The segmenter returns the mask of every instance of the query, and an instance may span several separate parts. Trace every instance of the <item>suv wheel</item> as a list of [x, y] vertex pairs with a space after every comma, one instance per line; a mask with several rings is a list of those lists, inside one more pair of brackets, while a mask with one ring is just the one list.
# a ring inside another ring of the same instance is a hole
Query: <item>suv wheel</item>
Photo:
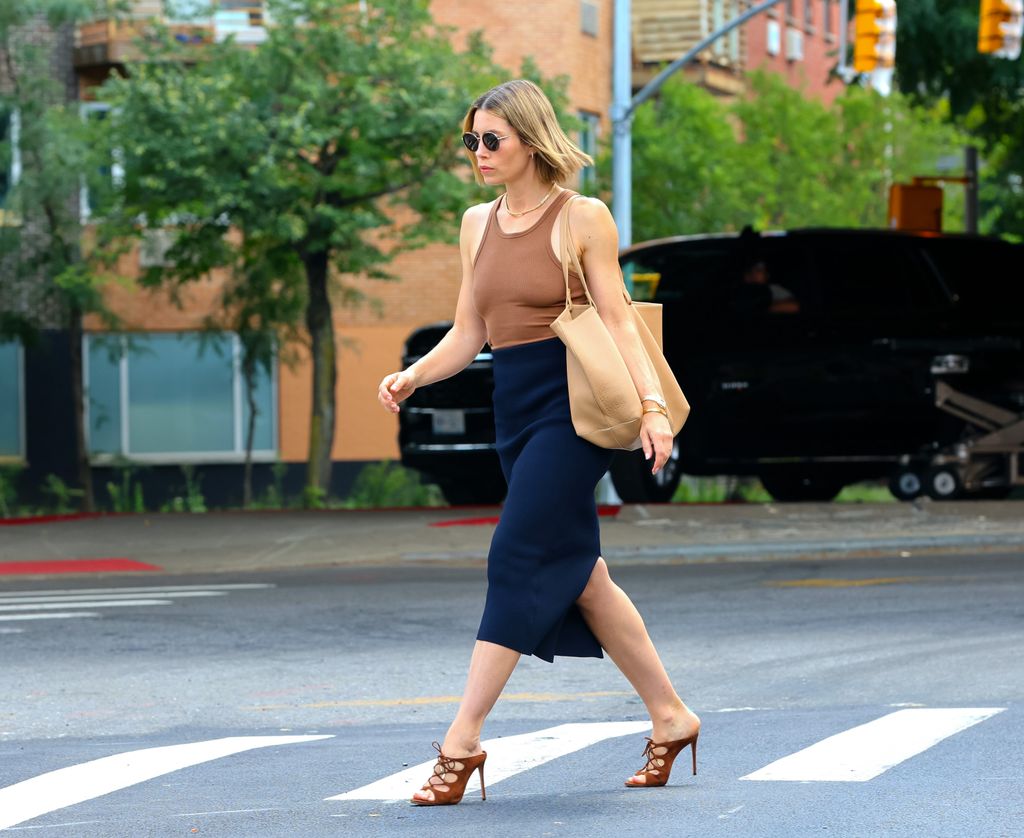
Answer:
[[923, 478], [919, 472], [909, 468], [900, 468], [891, 475], [888, 486], [892, 495], [900, 501], [911, 501], [921, 496], [925, 490]]
[[937, 466], [929, 471], [926, 477], [925, 488], [928, 495], [935, 500], [950, 500], [960, 497], [963, 493], [963, 485], [959, 470], [952, 466]]
[[766, 491], [778, 502], [803, 502], [816, 501], [823, 502], [832, 501], [846, 485], [842, 479], [817, 474], [786, 471], [788, 472], [769, 472], [759, 476]]
[[650, 466], [643, 456], [642, 448], [635, 451], [620, 452], [613, 458], [610, 470], [612, 481], [617, 493], [625, 503], [652, 503], [669, 502], [674, 495], [682, 476], [679, 441], [675, 439], [671, 454], [661, 470], [655, 475], [651, 475]]

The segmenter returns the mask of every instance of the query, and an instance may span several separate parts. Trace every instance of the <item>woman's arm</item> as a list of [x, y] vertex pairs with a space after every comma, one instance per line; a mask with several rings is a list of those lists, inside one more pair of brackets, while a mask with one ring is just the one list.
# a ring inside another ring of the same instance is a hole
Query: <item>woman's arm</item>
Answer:
[[[570, 202], [570, 227], [573, 240], [578, 249], [589, 289], [600, 317], [607, 327], [623, 358], [637, 391], [637, 398], [649, 394], [664, 396], [655, 370], [642, 346], [642, 342], [622, 291], [623, 278], [618, 260], [618, 235], [614, 220], [606, 205], [598, 199], [584, 198]], [[655, 460], [651, 473], [657, 473], [671, 454], [673, 436], [668, 418], [658, 413], [645, 413], [642, 420], [641, 437], [645, 458], [650, 459], [653, 452]]]
[[480, 242], [488, 211], [488, 205], [477, 205], [466, 210], [463, 216], [460, 233], [460, 246], [462, 278], [453, 326], [435, 347], [405, 370], [386, 376], [379, 385], [378, 398], [384, 407], [394, 413], [399, 412], [398, 404], [410, 396], [415, 389], [453, 376], [471, 363], [486, 342], [486, 325], [473, 306], [472, 295], [473, 255]]

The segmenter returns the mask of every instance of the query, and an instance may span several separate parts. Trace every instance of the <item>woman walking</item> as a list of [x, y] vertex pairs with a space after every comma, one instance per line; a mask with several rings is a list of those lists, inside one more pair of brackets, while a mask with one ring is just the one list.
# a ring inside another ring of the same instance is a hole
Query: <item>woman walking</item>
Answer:
[[[632, 601], [612, 580], [600, 552], [599, 526], [593, 490], [610, 465], [612, 452], [576, 436], [569, 412], [565, 346], [549, 327], [565, 306], [558, 219], [565, 210], [591, 295], [627, 366], [644, 409], [640, 439], [655, 474], [667, 460], [674, 441], [657, 378], [643, 349], [621, 290], [617, 231], [608, 209], [600, 200], [580, 197], [560, 184], [592, 161], [564, 134], [544, 93], [532, 82], [514, 79], [481, 95], [465, 115], [463, 136], [478, 182], [506, 188], [498, 200], [469, 208], [463, 216], [460, 238], [462, 281], [453, 326], [436, 347], [404, 371], [390, 374], [379, 383], [378, 398], [394, 414], [415, 389], [449, 377], [464, 369], [488, 342], [493, 350], [494, 402], [497, 449], [509, 490], [489, 550], [487, 596], [461, 704], [442, 744], [433, 773], [411, 802], [420, 805], [458, 804], [471, 773], [479, 769], [483, 794], [482, 726], [523, 653], [551, 662], [556, 655], [602, 657], [606, 651], [643, 700], [653, 722], [643, 768], [625, 782], [632, 787], [665, 785], [675, 756], [690, 745], [694, 772], [700, 720], [678, 697]], [[569, 273], [573, 303], [586, 301], [579, 276]]]

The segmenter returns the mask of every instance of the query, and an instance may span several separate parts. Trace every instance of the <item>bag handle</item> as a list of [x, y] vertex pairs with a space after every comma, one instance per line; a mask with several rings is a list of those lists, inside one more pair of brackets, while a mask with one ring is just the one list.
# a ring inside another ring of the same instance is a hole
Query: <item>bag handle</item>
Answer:
[[[575, 194], [566, 201], [562, 212], [560, 241], [562, 253], [561, 262], [566, 295], [566, 309], [572, 306], [568, 273], [570, 260], [579, 278], [588, 301], [596, 310], [596, 305], [591, 295], [585, 279], [583, 267], [578, 257], [569, 224], [569, 205], [581, 195]], [[627, 305], [632, 305], [632, 300], [623, 280], [621, 287]]]

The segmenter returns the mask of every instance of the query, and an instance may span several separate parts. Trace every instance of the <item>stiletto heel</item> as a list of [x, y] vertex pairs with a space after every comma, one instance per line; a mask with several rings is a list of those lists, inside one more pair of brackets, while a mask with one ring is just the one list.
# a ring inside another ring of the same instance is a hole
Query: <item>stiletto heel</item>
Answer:
[[[674, 760], [687, 745], [691, 746], [693, 774], [696, 775], [696, 745], [699, 732], [690, 737], [683, 739], [660, 743], [655, 743], [650, 737], [646, 738], [647, 744], [644, 751], [644, 755], [647, 761], [645, 767], [635, 775], [644, 777], [644, 782], [633, 782], [631, 778], [625, 781], [625, 785], [632, 788], [664, 786], [668, 780]], [[659, 749], [664, 749], [664, 753], [655, 753]]]
[[[438, 753], [438, 758], [431, 776], [420, 790], [432, 792], [433, 800], [411, 798], [411, 803], [418, 805], [456, 805], [462, 800], [467, 782], [475, 770], [479, 770], [480, 775], [482, 800], [487, 800], [483, 780], [483, 767], [487, 756], [486, 752], [470, 757], [454, 758], [444, 755], [439, 743], [435, 741], [432, 745]], [[440, 786], [445, 786], [448, 790], [441, 790]]]

